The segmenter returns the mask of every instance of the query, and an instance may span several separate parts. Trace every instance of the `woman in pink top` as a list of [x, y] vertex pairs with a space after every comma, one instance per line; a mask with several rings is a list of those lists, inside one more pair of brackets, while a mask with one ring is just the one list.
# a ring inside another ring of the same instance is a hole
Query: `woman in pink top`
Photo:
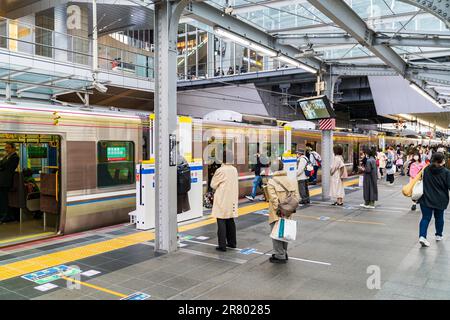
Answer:
[[[417, 175], [425, 166], [426, 165], [424, 161], [423, 163], [422, 160], [418, 151], [417, 150], [414, 154], [412, 161], [412, 162], [410, 165], [409, 174], [410, 172], [410, 180], [414, 179]], [[416, 203], [417, 202], [413, 201], [414, 202], [411, 208], [412, 212], [416, 210]]]

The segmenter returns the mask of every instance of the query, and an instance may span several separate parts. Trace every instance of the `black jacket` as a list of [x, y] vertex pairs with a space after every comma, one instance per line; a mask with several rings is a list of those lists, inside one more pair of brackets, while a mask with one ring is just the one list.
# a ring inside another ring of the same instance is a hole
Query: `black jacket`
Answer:
[[19, 157], [17, 153], [13, 153], [9, 158], [6, 156], [1, 160], [0, 161], [0, 187], [7, 188], [8, 188], [12, 187], [13, 181], [14, 173], [19, 163]]
[[425, 168], [423, 179], [423, 188], [424, 192], [422, 197], [420, 198], [419, 203], [427, 207], [441, 210], [445, 210], [449, 203], [450, 176], [450, 172], [447, 168], [443, 167], [436, 167], [431, 165]]

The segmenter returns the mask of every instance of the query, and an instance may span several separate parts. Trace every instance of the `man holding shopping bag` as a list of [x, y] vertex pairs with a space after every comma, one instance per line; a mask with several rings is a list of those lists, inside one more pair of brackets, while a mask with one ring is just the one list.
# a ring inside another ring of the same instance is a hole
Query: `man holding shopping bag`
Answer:
[[[284, 228], [284, 223], [283, 219], [290, 219], [297, 207], [300, 197], [297, 184], [289, 178], [287, 177], [287, 173], [283, 168], [283, 162], [280, 158], [271, 163], [271, 169], [273, 172], [273, 178], [269, 180], [267, 187], [267, 191], [269, 198], [269, 221], [272, 231], [277, 228], [275, 231], [279, 230], [280, 225], [280, 221], [283, 221], [283, 226]], [[269, 260], [272, 263], [286, 263], [288, 259], [287, 249], [288, 245], [288, 241], [282, 241], [277, 238], [272, 237], [274, 254], [272, 256]], [[283, 238], [282, 234], [279, 238]]]

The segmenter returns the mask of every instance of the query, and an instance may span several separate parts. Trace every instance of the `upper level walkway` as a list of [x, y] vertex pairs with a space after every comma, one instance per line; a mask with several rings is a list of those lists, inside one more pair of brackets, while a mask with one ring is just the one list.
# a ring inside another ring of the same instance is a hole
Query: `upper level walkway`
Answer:
[[[0, 18], [0, 78], [2, 82], [0, 89], [5, 89], [5, 82], [11, 83], [13, 92], [20, 96], [28, 93], [58, 95], [70, 92], [85, 92], [87, 84], [92, 82], [93, 57], [92, 50], [92, 39], [84, 38], [66, 34], [5, 18]], [[153, 55], [152, 48], [140, 48], [124, 42], [113, 34], [99, 38], [98, 67], [98, 80], [105, 85], [144, 91], [154, 91]]]

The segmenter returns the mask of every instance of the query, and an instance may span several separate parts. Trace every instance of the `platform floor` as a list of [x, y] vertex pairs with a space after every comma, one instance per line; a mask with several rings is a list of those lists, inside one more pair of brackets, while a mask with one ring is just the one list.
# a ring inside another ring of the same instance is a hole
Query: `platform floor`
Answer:
[[[348, 181], [345, 207], [335, 207], [320, 201], [320, 188], [314, 189], [313, 204], [300, 208], [294, 218], [299, 221], [299, 238], [289, 246], [289, 262], [285, 265], [270, 264], [268, 260], [271, 250], [270, 230], [265, 213], [267, 206], [265, 202], [242, 203], [237, 224], [239, 249], [221, 253], [216, 252], [216, 221], [210, 217], [183, 225], [180, 229], [184, 246], [174, 254], [160, 255], [153, 253], [153, 232], [138, 232], [129, 226], [118, 226], [53, 239], [0, 251], [0, 299], [121, 299], [139, 291], [152, 296], [148, 299], [398, 299], [450, 299], [450, 237], [439, 243], [434, 242], [434, 224], [430, 225], [429, 236], [431, 247], [422, 249], [418, 243], [418, 226], [421, 211], [411, 212], [409, 199], [402, 197], [400, 189], [406, 178], [398, 178], [394, 186], [387, 186], [385, 182], [379, 182], [380, 200], [374, 210], [360, 208], [362, 189], [353, 186], [357, 180]], [[70, 289], [66, 279], [57, 279], [44, 286], [21, 277], [27, 274], [58, 265], [76, 266], [83, 274], [75, 276]], [[369, 276], [368, 269], [380, 269], [380, 288], [369, 289], [367, 285]]]

